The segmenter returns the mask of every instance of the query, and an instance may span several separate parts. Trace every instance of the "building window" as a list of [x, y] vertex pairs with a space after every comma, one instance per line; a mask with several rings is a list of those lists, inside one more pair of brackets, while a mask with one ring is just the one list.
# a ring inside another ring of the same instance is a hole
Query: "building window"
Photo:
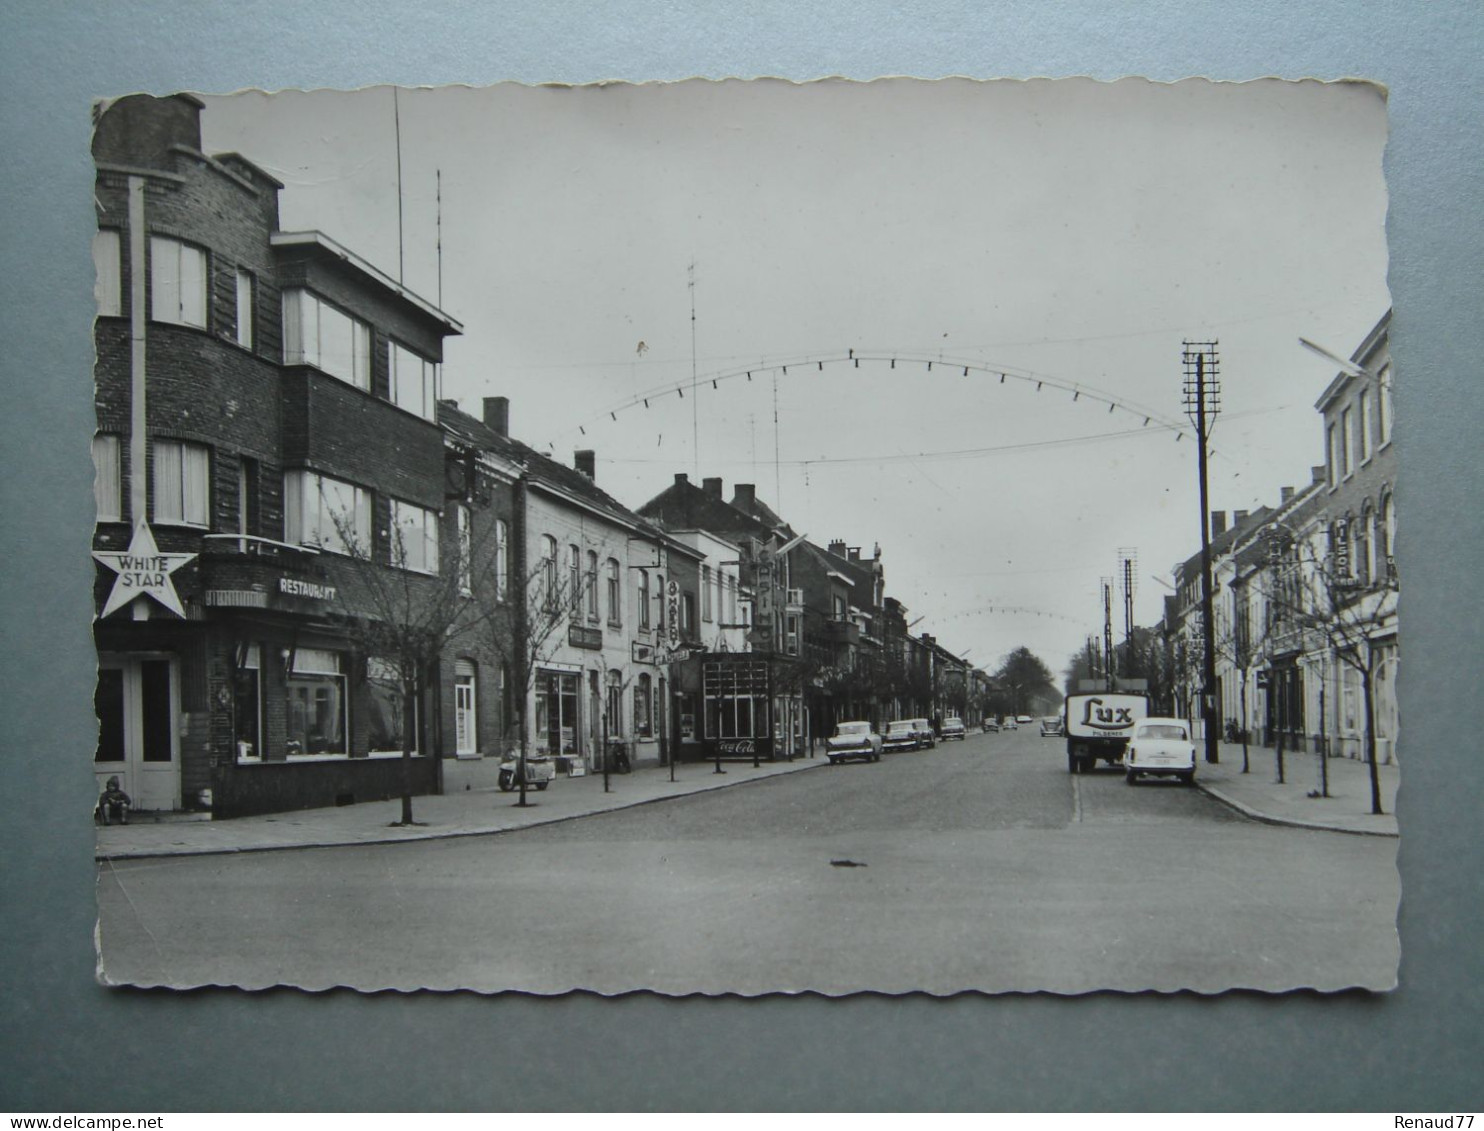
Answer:
[[1372, 427], [1370, 407], [1371, 399], [1369, 390], [1362, 390], [1359, 395], [1358, 407], [1359, 457], [1362, 463], [1370, 459], [1372, 447]]
[[607, 733], [610, 738], [619, 738], [625, 733], [622, 718], [623, 688], [623, 678], [620, 670], [610, 670], [607, 674], [606, 723]]
[[396, 341], [392, 341], [390, 351], [390, 391], [393, 402], [403, 409], [430, 421], [435, 419], [438, 389], [438, 365], [406, 348]]
[[235, 342], [249, 350], [253, 349], [254, 341], [254, 277], [251, 272], [238, 268], [235, 278], [236, 310]]
[[1337, 487], [1340, 477], [1340, 456], [1338, 430], [1336, 425], [1332, 424], [1327, 428], [1328, 450], [1328, 484], [1332, 488]]
[[122, 501], [121, 444], [119, 435], [101, 433], [94, 435], [92, 443], [92, 454], [95, 467], [95, 494], [96, 522], [122, 521]]
[[293, 652], [292, 667], [287, 679], [287, 707], [286, 756], [291, 757], [348, 753], [346, 718], [346, 681], [341, 654], [330, 650], [299, 648]]
[[541, 539], [541, 561], [540, 566], [543, 586], [542, 603], [547, 610], [553, 610], [558, 607], [559, 601], [557, 574], [557, 544], [555, 538], [549, 535], [543, 535]]
[[789, 655], [799, 655], [799, 616], [795, 614], [788, 614], [785, 619], [785, 653]]
[[609, 559], [607, 563], [607, 584], [608, 618], [609, 624], [618, 627], [622, 624], [621, 609], [621, 572], [619, 562], [615, 559]]
[[681, 632], [689, 639], [694, 630], [695, 622], [695, 597], [691, 592], [687, 591], [682, 594], [680, 605], [681, 622], [680, 627]]
[[1378, 375], [1378, 427], [1379, 443], [1382, 447], [1391, 441], [1392, 415], [1390, 365], [1388, 364], [1381, 369]]
[[362, 488], [309, 471], [290, 471], [285, 473], [285, 537], [288, 542], [351, 556], [369, 556], [371, 494]]
[[656, 572], [653, 592], [657, 607], [656, 616], [656, 624], [662, 632], [666, 625], [666, 617], [667, 594], [664, 575]]
[[508, 548], [508, 525], [504, 520], [496, 519], [495, 524], [494, 584], [496, 601], [502, 602], [506, 599], [508, 590], [509, 567]]
[[411, 720], [407, 718], [403, 681], [396, 660], [371, 656], [367, 661], [366, 672], [368, 691], [367, 711], [368, 745], [370, 753], [404, 753], [404, 747], [414, 753], [418, 752], [418, 705], [414, 696]]
[[472, 592], [472, 541], [471, 520], [469, 508], [461, 503], [455, 506], [457, 549], [457, 572], [459, 592], [464, 596], [470, 596]]
[[1341, 414], [1341, 471], [1342, 477], [1348, 477], [1352, 472], [1354, 465], [1354, 443], [1352, 411], [1347, 407]]
[[728, 575], [726, 580], [727, 594], [727, 623], [735, 627], [738, 622], [738, 582], [736, 576]]
[[847, 614], [847, 607], [845, 598], [838, 594], [832, 595], [833, 617], [834, 621], [845, 621]]
[[648, 570], [638, 569], [637, 613], [639, 629], [647, 631], [651, 626], [650, 599], [650, 586]]
[[358, 388], [369, 391], [371, 382], [371, 327], [342, 312], [308, 291], [297, 289], [285, 291], [283, 297], [285, 365], [309, 365]]
[[596, 551], [588, 551], [586, 562], [587, 567], [585, 580], [587, 615], [590, 620], [595, 621], [599, 618], [598, 598], [596, 584], [597, 580], [598, 562]]
[[569, 547], [568, 580], [569, 592], [568, 596], [571, 612], [574, 618], [578, 616], [582, 609], [582, 552], [579, 546], [572, 543]]
[[154, 321], [188, 326], [203, 329], [207, 327], [206, 255], [202, 250], [170, 238], [155, 236], [150, 239], [151, 275], [151, 313]]
[[703, 622], [711, 622], [713, 618], [712, 590], [711, 569], [709, 565], [702, 565], [700, 584], [702, 605], [701, 614]]
[[262, 708], [259, 645], [251, 644], [242, 650], [241, 660], [233, 672], [233, 722], [236, 759], [240, 761], [261, 762]]
[[1363, 510], [1357, 535], [1358, 540], [1355, 565], [1355, 571], [1361, 584], [1367, 585], [1376, 578], [1374, 552], [1375, 530], [1375, 514], [1368, 502]]
[[455, 662], [455, 731], [456, 753], [460, 755], [472, 755], [478, 752], [476, 681], [477, 669], [473, 661], [458, 658]]
[[634, 694], [634, 728], [636, 737], [645, 738], [653, 738], [652, 677], [647, 673], [640, 673], [636, 680]]
[[209, 451], [205, 446], [174, 441], [158, 440], [153, 443], [153, 517], [155, 522], [204, 527], [209, 526], [209, 487], [210, 465]]
[[101, 317], [116, 317], [122, 315], [121, 266], [121, 247], [120, 232], [112, 229], [101, 229], [95, 235], [93, 242], [93, 255], [95, 267], [95, 288], [96, 314]]

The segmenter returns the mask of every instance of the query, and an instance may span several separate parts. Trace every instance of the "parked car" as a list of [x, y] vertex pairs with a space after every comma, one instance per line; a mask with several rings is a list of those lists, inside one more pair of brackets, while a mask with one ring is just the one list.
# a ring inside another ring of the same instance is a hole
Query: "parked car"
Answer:
[[921, 748], [932, 748], [936, 746], [937, 736], [930, 721], [924, 717], [911, 720], [916, 728]]
[[1196, 751], [1188, 722], [1182, 719], [1150, 716], [1138, 721], [1124, 751], [1122, 763], [1127, 783], [1133, 786], [1138, 776], [1171, 776], [1188, 785], [1193, 784], [1196, 770]]
[[830, 763], [835, 764], [848, 759], [861, 759], [869, 761], [880, 761], [883, 743], [883, 737], [873, 730], [869, 721], [848, 721], [837, 723], [834, 734], [826, 741], [826, 754]]
[[1040, 733], [1041, 737], [1062, 737], [1064, 733], [1063, 722], [1060, 716], [1047, 716], [1041, 720]]
[[989, 718], [985, 718], [980, 725], [981, 731], [985, 733], [997, 732], [1001, 729], [997, 720]]
[[1001, 729], [1006, 731], [1019, 729], [1016, 717], [1006, 716], [1001, 724]]
[[942, 722], [941, 738], [945, 741], [952, 739], [963, 741], [966, 737], [966, 729], [963, 720], [958, 717], [948, 717]]
[[1024, 725], [1031, 725], [1035, 721], [1033, 717], [1028, 715], [1019, 715], [1016, 719], [1017, 723]]
[[887, 729], [883, 737], [883, 750], [887, 752], [919, 749], [921, 742], [917, 726], [914, 720], [894, 720], [888, 724]]

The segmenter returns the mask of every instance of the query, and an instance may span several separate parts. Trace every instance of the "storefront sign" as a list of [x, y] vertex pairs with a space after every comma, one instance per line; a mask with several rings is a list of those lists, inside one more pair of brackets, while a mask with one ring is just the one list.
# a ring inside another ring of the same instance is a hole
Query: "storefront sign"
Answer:
[[160, 553], [148, 524], [142, 521], [136, 526], [128, 551], [93, 552], [94, 558], [118, 575], [100, 616], [105, 617], [141, 596], [148, 596], [181, 618], [185, 614], [171, 576], [178, 569], [198, 556], [193, 553]]
[[278, 589], [280, 593], [296, 596], [328, 601], [336, 600], [337, 587], [288, 577], [279, 577], [278, 582]]
[[672, 650], [678, 646], [680, 638], [680, 585], [672, 579], [666, 583], [666, 626], [668, 642]]
[[717, 740], [717, 749], [722, 756], [771, 756], [774, 741], [770, 737], [753, 738], [723, 739]]
[[581, 625], [570, 625], [569, 630], [569, 645], [576, 648], [598, 650], [602, 648], [602, 630]]
[[639, 641], [631, 641], [631, 656], [634, 663], [653, 664], [658, 662], [656, 650], [652, 645]]

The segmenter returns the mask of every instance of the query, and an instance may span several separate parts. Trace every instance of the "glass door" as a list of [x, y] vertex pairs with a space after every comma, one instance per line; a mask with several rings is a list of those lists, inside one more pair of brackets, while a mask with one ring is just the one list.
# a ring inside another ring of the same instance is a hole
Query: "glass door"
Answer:
[[174, 662], [166, 658], [129, 657], [101, 660], [94, 706], [100, 723], [99, 742], [95, 755], [95, 770], [100, 792], [109, 777], [117, 775], [135, 810], [174, 810], [180, 807], [180, 779], [177, 743], [178, 683]]

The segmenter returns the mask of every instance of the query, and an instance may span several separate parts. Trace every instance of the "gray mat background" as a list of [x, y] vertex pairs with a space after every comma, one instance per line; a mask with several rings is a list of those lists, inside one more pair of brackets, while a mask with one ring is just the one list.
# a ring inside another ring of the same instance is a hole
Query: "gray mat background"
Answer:
[[[0, 198], [4, 203], [0, 440], [4, 582], [0, 605], [0, 798], [0, 1109], [41, 1111], [712, 1109], [1118, 1109], [1467, 1110], [1481, 1106], [1481, 756], [1477, 746], [1481, 618], [1472, 579], [1481, 545], [1479, 364], [1484, 357], [1484, 177], [1484, 5], [1466, 2], [1194, 2], [842, 0], [607, 4], [247, 0], [188, 4], [166, 0], [10, 0], [0, 12]], [[89, 101], [96, 96], [148, 91], [494, 82], [833, 74], [942, 76], [1365, 77], [1389, 86], [1392, 136], [1387, 155], [1398, 444], [1402, 453], [1399, 552], [1404, 588], [1401, 988], [1391, 995], [1047, 996], [742, 1000], [438, 995], [105, 991], [93, 982], [92, 832], [78, 799], [90, 793], [92, 651], [89, 638], [91, 193]], [[1140, 1068], [1139, 1051], [1156, 1053], [1163, 1067]]]

